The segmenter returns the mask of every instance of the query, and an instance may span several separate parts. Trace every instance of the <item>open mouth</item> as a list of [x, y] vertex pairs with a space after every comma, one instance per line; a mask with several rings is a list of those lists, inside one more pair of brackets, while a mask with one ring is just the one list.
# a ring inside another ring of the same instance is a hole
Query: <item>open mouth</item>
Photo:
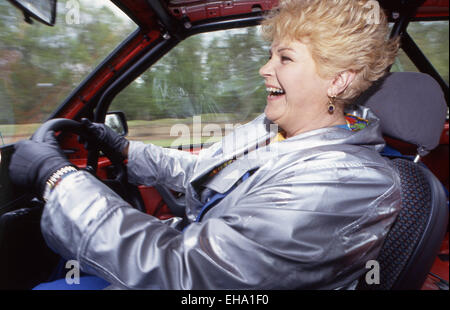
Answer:
[[266, 90], [269, 94], [269, 97], [273, 97], [272, 98], [284, 95], [285, 93], [283, 89], [279, 88], [271, 87], [267, 87]]

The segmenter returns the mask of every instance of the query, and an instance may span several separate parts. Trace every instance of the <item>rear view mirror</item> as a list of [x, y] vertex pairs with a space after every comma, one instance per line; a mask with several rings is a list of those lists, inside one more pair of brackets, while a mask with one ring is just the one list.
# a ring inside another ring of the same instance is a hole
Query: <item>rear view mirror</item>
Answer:
[[105, 118], [105, 125], [109, 127], [113, 130], [120, 135], [125, 136], [128, 134], [128, 128], [125, 115], [123, 112], [119, 111], [114, 111], [116, 112], [108, 112]]
[[55, 24], [56, 16], [56, 4], [57, 0], [9, 0], [12, 4], [18, 8], [23, 12], [26, 22], [32, 23], [32, 18], [47, 25], [52, 26]]

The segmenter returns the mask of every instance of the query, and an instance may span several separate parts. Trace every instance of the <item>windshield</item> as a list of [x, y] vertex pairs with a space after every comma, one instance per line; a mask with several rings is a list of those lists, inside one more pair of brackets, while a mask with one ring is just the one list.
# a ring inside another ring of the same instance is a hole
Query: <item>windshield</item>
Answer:
[[51, 27], [35, 22], [31, 25], [25, 22], [22, 13], [6, 1], [0, 1], [0, 145], [8, 144], [29, 137], [40, 124], [45, 121], [60, 104], [103, 59], [137, 27], [132, 21], [109, 0], [68, 0], [58, 2], [57, 12], [58, 16], [55, 26]]

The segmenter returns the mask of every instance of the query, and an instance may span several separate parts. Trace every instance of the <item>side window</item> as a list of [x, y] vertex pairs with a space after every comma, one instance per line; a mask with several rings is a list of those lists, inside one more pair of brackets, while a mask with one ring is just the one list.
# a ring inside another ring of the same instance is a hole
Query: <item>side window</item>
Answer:
[[417, 68], [411, 60], [402, 49], [400, 49], [394, 63], [391, 68], [390, 72], [419, 72], [418, 68]]
[[445, 21], [411, 22], [407, 30], [408, 32], [415, 42], [447, 83], [449, 83], [449, 20]]
[[[407, 32], [446, 82], [449, 83], [449, 21], [422, 21], [420, 22], [412, 22], [408, 25]], [[404, 52], [401, 49], [398, 57], [392, 67], [391, 71], [419, 71]]]
[[126, 113], [129, 130], [129, 139], [141, 141], [167, 147], [175, 147], [213, 143], [220, 139], [237, 125], [246, 123], [264, 111], [266, 93], [264, 83], [258, 72], [260, 67], [267, 61], [270, 44], [262, 40], [258, 32], [258, 26], [241, 29], [227, 30], [197, 35], [183, 41], [145, 72], [116, 97], [111, 105], [110, 110], [120, 110]]

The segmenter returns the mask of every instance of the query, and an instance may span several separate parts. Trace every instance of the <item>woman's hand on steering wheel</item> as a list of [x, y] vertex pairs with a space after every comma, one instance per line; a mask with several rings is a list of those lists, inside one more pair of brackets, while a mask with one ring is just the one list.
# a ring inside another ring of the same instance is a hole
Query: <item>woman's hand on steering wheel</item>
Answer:
[[54, 133], [57, 131], [68, 131], [76, 133], [85, 141], [92, 146], [95, 146], [95, 151], [101, 150], [119, 169], [116, 180], [123, 184], [127, 183], [126, 170], [124, 163], [123, 164], [124, 157], [115, 150], [120, 149], [127, 148], [128, 142], [125, 138], [120, 136], [104, 125], [92, 123], [87, 120], [82, 123], [68, 119], [61, 118], [50, 120], [41, 125], [33, 135], [30, 140], [25, 140], [18, 142], [15, 146], [15, 152], [13, 153], [9, 169], [11, 180], [14, 184], [25, 188], [32, 189], [35, 194], [41, 197], [47, 181], [53, 173], [65, 166], [70, 166], [75, 167], [66, 157], [60, 147]]
[[34, 193], [40, 197], [42, 197], [48, 180], [55, 172], [64, 167], [69, 166], [75, 167], [67, 158], [62, 151], [59, 146], [53, 130], [47, 132], [41, 142], [30, 140], [24, 140], [15, 144], [15, 152], [13, 153], [9, 167], [9, 173], [11, 180], [15, 185], [33, 189]]
[[114, 162], [118, 164], [123, 162], [127, 157], [129, 141], [124, 137], [120, 135], [115, 132], [109, 127], [104, 124], [98, 123], [93, 123], [84, 117], [81, 122], [82, 125], [85, 129], [88, 134], [84, 136], [80, 136], [80, 142], [84, 144], [85, 148], [89, 150], [101, 149], [105, 154], [109, 158]]
[[[31, 138], [31, 140], [25, 140], [16, 144], [9, 168], [10, 177], [13, 183], [24, 188], [31, 189], [39, 198], [43, 198], [43, 194], [48, 180], [55, 172], [66, 166], [73, 170], [74, 165], [67, 159], [60, 147], [54, 134], [56, 131], [67, 131], [72, 132], [78, 135], [94, 149], [90, 152], [94, 154], [101, 150], [109, 158], [116, 168], [116, 176], [112, 181], [117, 184], [120, 191], [119, 195], [136, 208], [142, 211], [145, 211], [145, 206], [140, 197], [137, 187], [133, 186], [128, 183], [127, 172], [124, 161], [129, 143], [125, 138], [117, 134], [111, 129], [102, 124], [98, 124], [84, 121], [84, 124], [70, 119], [60, 118], [56, 118], [48, 121], [41, 125]], [[96, 169], [89, 169], [90, 173], [96, 174]]]

